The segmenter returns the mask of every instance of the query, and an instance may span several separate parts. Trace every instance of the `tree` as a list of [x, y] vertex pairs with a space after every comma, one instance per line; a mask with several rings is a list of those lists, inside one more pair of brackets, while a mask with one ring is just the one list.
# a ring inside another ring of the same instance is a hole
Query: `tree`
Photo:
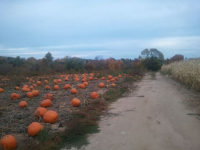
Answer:
[[51, 53], [49, 52], [45, 55], [45, 58], [48, 62], [52, 62], [54, 58], [53, 58]]
[[141, 52], [142, 58], [145, 58], [143, 59], [147, 58], [156, 57], [161, 61], [163, 62], [164, 61], [164, 57], [163, 53], [158, 50], [154, 48], [149, 49], [151, 50], [147, 49], [145, 49]]
[[164, 61], [164, 57], [163, 53], [158, 50], [154, 48], [149, 49], [151, 50], [147, 49], [144, 49], [141, 53], [140, 59], [141, 57], [142, 59], [142, 63], [144, 67], [150, 70], [154, 71], [158, 71], [161, 67]]
[[95, 58], [95, 60], [99, 60], [103, 59], [103, 56], [101, 55], [97, 55]]

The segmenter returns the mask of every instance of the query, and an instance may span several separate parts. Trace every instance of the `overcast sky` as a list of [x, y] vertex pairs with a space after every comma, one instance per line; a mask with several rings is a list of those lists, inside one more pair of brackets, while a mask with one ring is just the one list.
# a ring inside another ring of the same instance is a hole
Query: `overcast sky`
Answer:
[[84, 0], [0, 0], [0, 56], [18, 56], [26, 58], [30, 57], [43, 58], [47, 52], [51, 52], [54, 58], [62, 58], [65, 56], [75, 56], [83, 58], [94, 58], [98, 55], [102, 55], [104, 58], [113, 57], [117, 59], [122, 58], [137, 58], [142, 50], [146, 48], [156, 48], [162, 52], [168, 58], [176, 54], [182, 54], [186, 57], [200, 57], [200, 0], [168, 0], [164, 1], [158, 0]]

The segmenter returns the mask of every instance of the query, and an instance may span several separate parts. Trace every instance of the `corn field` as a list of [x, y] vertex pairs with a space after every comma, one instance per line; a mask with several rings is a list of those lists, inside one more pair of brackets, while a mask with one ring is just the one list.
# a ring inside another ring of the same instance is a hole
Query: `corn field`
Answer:
[[183, 61], [175, 62], [167, 65], [163, 65], [161, 69], [161, 73], [166, 74], [187, 85], [199, 91], [200, 91], [200, 58], [195, 58], [197, 59], [192, 59]]

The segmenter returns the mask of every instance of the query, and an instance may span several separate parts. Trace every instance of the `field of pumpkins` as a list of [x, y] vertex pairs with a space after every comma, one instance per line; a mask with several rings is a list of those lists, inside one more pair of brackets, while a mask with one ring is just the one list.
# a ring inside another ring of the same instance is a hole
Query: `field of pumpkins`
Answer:
[[126, 75], [120, 75], [114, 76], [108, 75], [101, 77], [97, 74], [92, 73], [84, 74], [70, 74], [49, 76], [31, 77], [26, 77], [25, 81], [17, 85], [13, 85], [9, 78], [5, 78], [1, 77], [0, 86], [0, 136], [1, 140], [0, 142], [1, 148], [8, 149], [14, 149], [20, 145], [25, 139], [29, 138], [29, 139], [33, 138], [42, 130], [46, 127], [50, 128], [52, 132], [56, 132], [64, 130], [65, 126], [63, 126], [64, 122], [70, 120], [72, 112], [77, 111], [82, 107], [90, 104], [95, 99], [101, 98], [102, 94], [106, 92], [110, 88], [115, 88], [119, 82], [123, 81], [126, 77]]

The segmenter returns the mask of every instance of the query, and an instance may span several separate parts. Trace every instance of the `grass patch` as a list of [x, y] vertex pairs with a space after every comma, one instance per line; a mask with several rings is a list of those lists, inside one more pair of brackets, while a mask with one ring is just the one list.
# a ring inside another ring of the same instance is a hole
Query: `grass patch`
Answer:
[[152, 80], [156, 80], [156, 73], [154, 72], [149, 73], [151, 74], [151, 78]]

